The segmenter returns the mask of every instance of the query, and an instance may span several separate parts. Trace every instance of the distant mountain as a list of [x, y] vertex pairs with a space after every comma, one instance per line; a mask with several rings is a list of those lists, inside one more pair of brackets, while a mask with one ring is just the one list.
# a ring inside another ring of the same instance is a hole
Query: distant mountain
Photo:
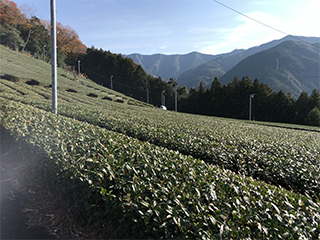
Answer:
[[314, 88], [320, 88], [320, 83], [319, 68], [320, 64], [319, 59], [319, 42], [312, 45], [303, 42], [289, 41], [285, 41], [276, 46], [264, 51], [259, 52], [248, 57], [243, 60], [225, 74], [219, 79], [222, 84], [228, 84], [236, 75], [240, 80], [243, 76], [247, 76], [253, 80], [257, 78], [260, 82], [267, 83], [273, 90], [278, 91], [282, 89], [283, 91], [291, 93], [293, 97], [298, 97], [303, 90], [310, 94]]
[[198, 66], [194, 69], [190, 69], [185, 72], [181, 73], [178, 77], [178, 82], [180, 86], [186, 85], [188, 88], [193, 87], [198, 87], [200, 81], [203, 82], [204, 87], [210, 87], [211, 83], [215, 76], [219, 78], [239, 63], [239, 62], [248, 57], [259, 52], [269, 49], [278, 45], [283, 42], [288, 41], [296, 41], [299, 39], [304, 42], [312, 44], [319, 44], [320, 38], [314, 37], [291, 36], [287, 36], [279, 40], [275, 40], [261, 45], [256, 47], [253, 47], [247, 50], [236, 50], [231, 53], [235, 54], [222, 54], [216, 57], [210, 61], [202, 64]]
[[128, 55], [124, 55], [124, 57], [128, 57], [134, 60], [134, 62], [142, 66], [142, 67], [147, 73], [157, 77], [160, 76], [164, 80], [171, 77], [176, 78], [179, 74], [192, 68], [196, 67], [217, 57], [218, 56], [212, 55], [203, 54], [196, 52], [191, 52], [191, 53], [183, 55], [178, 54], [174, 55], [157, 54], [151, 55], [132, 54]]
[[[172, 55], [158, 54], [150, 55], [132, 54], [123, 56], [128, 57], [133, 59], [135, 63], [139, 64], [149, 74], [155, 76], [159, 76], [164, 80], [172, 77], [178, 79], [179, 86], [186, 86], [190, 89], [192, 87], [198, 87], [200, 80], [205, 88], [209, 88], [213, 80], [216, 75], [225, 84], [233, 80], [234, 76], [238, 76], [240, 79], [244, 76], [248, 76], [252, 79], [258, 78], [262, 82], [267, 79], [266, 77], [252, 73], [253, 67], [251, 61], [248, 66], [241, 65], [245, 72], [238, 68], [235, 69], [238, 71], [232, 70], [236, 65], [247, 58], [263, 51], [273, 48], [287, 41], [300, 41], [310, 48], [310, 45], [305, 43], [314, 44], [315, 52], [318, 48], [318, 62], [319, 60], [320, 37], [314, 37], [292, 36], [287, 36], [281, 39], [272, 41], [246, 50], [242, 49], [237, 49], [231, 52], [217, 55], [202, 54], [198, 52], [193, 52], [183, 55], [178, 54]], [[317, 84], [315, 79], [311, 78], [300, 79], [294, 84], [289, 84], [284, 77], [278, 80], [269, 78], [271, 87], [275, 90], [282, 89], [287, 92], [291, 92], [295, 97], [302, 89], [310, 93], [310, 89], [314, 89]], [[304, 74], [303, 70], [301, 73], [295, 72], [294, 78]], [[293, 58], [298, 58], [299, 53], [291, 52], [291, 56], [296, 56]], [[257, 59], [255, 65], [262, 71], [260, 67], [256, 65], [256, 63], [266, 61]], [[280, 63], [284, 68], [283, 59], [279, 58]], [[274, 78], [279, 77], [277, 72]], [[318, 77], [319, 73], [313, 75]], [[309, 66], [304, 67], [309, 70]], [[288, 69], [282, 68], [284, 71]], [[291, 81], [295, 82], [292, 78]], [[285, 81], [283, 84], [281, 81]]]

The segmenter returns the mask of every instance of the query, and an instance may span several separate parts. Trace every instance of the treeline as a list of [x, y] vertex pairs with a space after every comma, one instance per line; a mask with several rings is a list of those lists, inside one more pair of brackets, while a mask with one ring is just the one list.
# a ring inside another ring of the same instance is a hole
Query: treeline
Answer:
[[106, 87], [111, 88], [111, 80], [113, 90], [120, 92], [144, 102], [148, 102], [154, 105], [161, 105], [161, 94], [164, 90], [170, 97], [171, 102], [174, 95], [173, 85], [162, 80], [161, 77], [154, 77], [146, 73], [141, 66], [136, 64], [131, 58], [125, 58], [120, 54], [116, 54], [93, 47], [87, 49], [86, 54], [82, 55], [80, 59], [81, 65], [81, 72], [97, 83]]
[[[26, 12], [28, 13], [23, 13], [13, 1], [5, 0], [0, 0], [0, 44], [4, 45], [14, 50], [17, 50], [31, 54], [36, 58], [44, 59], [45, 61], [50, 62], [51, 60], [51, 48], [50, 25], [48, 21], [39, 19], [35, 16], [28, 17], [33, 11], [31, 7], [25, 4]], [[77, 61], [80, 55], [84, 54], [86, 50], [86, 46], [81, 42], [77, 33], [70, 26], [64, 26], [60, 23], [57, 23], [57, 50], [58, 66], [63, 67]]]
[[[92, 47], [88, 48], [81, 42], [77, 33], [71, 28], [58, 23], [57, 28], [58, 65], [62, 67], [71, 66], [75, 72], [78, 66], [78, 59], [81, 63], [81, 72], [97, 83], [111, 89], [111, 80], [113, 89], [139, 100], [159, 106], [165, 101], [166, 108], [175, 110], [175, 88], [177, 92], [178, 111], [190, 113], [241, 119], [248, 119], [249, 111], [249, 98], [251, 94], [256, 94], [252, 100], [252, 120], [292, 123], [320, 126], [320, 94], [316, 88], [309, 97], [307, 92], [302, 92], [297, 100], [283, 91], [275, 92], [266, 84], [259, 82], [256, 78], [253, 82], [247, 76], [240, 80], [236, 77], [227, 85], [222, 85], [216, 77], [209, 89], [205, 89], [201, 82], [198, 89], [191, 88], [189, 92], [186, 86], [179, 86], [175, 79], [171, 78], [164, 81], [159, 77], [155, 77], [147, 74], [140, 65], [135, 64], [131, 58], [125, 58], [120, 54], [116, 54]], [[5, 0], [0, 0], [0, 43], [12, 49], [27, 52], [37, 58], [43, 59], [48, 62], [51, 60], [51, 49], [50, 24], [46, 20], [41, 20], [34, 16], [28, 18], [26, 14], [21, 12], [13, 1]]]
[[210, 89], [205, 89], [201, 82], [198, 89], [191, 88], [190, 93], [185, 86], [182, 87], [172, 78], [164, 82], [160, 77], [154, 77], [146, 73], [140, 65], [135, 64], [133, 60], [129, 58], [125, 58], [120, 54], [116, 54], [92, 47], [87, 49], [87, 53], [81, 56], [81, 69], [89, 78], [106, 87], [111, 88], [111, 75], [112, 79], [113, 89], [142, 101], [151, 103], [160, 107], [162, 94], [165, 99], [165, 104], [168, 109], [175, 110], [175, 93], [174, 91], [175, 87], [177, 91], [178, 107], [178, 111], [183, 112], [213, 116], [242, 119], [248, 119], [249, 115], [249, 107], [250, 95], [253, 94], [251, 110], [253, 120], [313, 125], [320, 126], [320, 96], [319, 92], [316, 88], [309, 97], [306, 92], [301, 92], [300, 96], [297, 100], [288, 93], [287, 94], [283, 91], [275, 92], [267, 84], [261, 83], [256, 78], [253, 82], [249, 77], [244, 77], [240, 80], [236, 77], [227, 85], [222, 85], [216, 77], [213, 82]]
[[205, 90], [201, 83], [199, 89], [192, 88], [186, 98], [181, 99], [179, 106], [179, 110], [184, 112], [224, 117], [230, 118], [245, 119], [249, 119], [249, 109], [250, 95], [254, 94], [251, 107], [252, 115], [253, 120], [261, 121], [280, 122], [287, 123], [304, 124], [316, 126], [320, 126], [320, 92], [315, 88], [309, 97], [307, 92], [302, 92], [297, 100], [289, 94], [281, 90], [278, 92], [273, 91], [267, 84], [261, 83], [256, 78], [253, 82], [247, 75], [240, 80], [236, 77], [227, 85], [222, 86], [217, 77], [214, 80], [210, 89]]

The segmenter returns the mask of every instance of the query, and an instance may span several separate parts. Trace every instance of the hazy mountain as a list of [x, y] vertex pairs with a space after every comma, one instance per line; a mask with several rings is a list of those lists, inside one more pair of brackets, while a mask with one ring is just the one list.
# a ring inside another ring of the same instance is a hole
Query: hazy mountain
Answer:
[[312, 45], [303, 42], [289, 41], [285, 41], [276, 46], [264, 51], [259, 52], [244, 59], [219, 79], [222, 84], [228, 84], [236, 76], [240, 79], [244, 76], [249, 76], [253, 81], [256, 77], [260, 82], [267, 83], [273, 90], [278, 91], [282, 89], [286, 92], [290, 92], [296, 98], [300, 95], [301, 91], [306, 91], [310, 94], [314, 88], [320, 88], [320, 83], [319, 68], [320, 64], [319, 59], [319, 43]]
[[319, 43], [320, 38], [314, 37], [303, 37], [287, 36], [279, 40], [276, 40], [263, 44], [259, 46], [250, 48], [247, 50], [236, 50], [232, 52], [235, 54], [222, 54], [210, 61], [200, 65], [194, 69], [190, 69], [185, 72], [181, 73], [178, 78], [178, 82], [180, 86], [186, 85], [188, 88], [193, 87], [198, 87], [201, 80], [203, 83], [204, 87], [210, 87], [211, 83], [215, 76], [219, 78], [231, 69], [241, 61], [246, 58], [252, 55], [265, 50], [269, 49], [278, 45], [281, 43], [289, 40], [296, 41], [299, 39], [310, 44]]
[[[159, 54], [149, 55], [136, 54], [124, 55], [124, 57], [128, 57], [133, 59], [135, 63], [141, 65], [146, 72], [154, 76], [159, 76], [164, 80], [173, 77], [178, 79], [179, 86], [186, 85], [189, 89], [192, 87], [198, 87], [201, 80], [205, 88], [209, 88], [213, 80], [216, 76], [226, 84], [232, 80], [236, 76], [241, 79], [243, 75], [247, 75], [252, 79], [258, 78], [262, 83], [266, 80], [270, 81], [270, 86], [275, 90], [282, 89], [287, 92], [291, 92], [295, 97], [302, 90], [310, 91], [317, 85], [314, 78], [308, 78], [297, 80], [292, 79], [305, 74], [302, 70], [301, 74], [297, 72], [291, 80], [285, 80], [284, 73], [282, 73], [282, 77], [278, 76], [280, 71], [276, 73], [271, 81], [271, 77], [265, 78], [265, 74], [253, 72], [252, 63], [259, 69], [264, 72], [256, 63], [266, 62], [266, 59], [256, 59], [255, 63], [246, 61], [242, 64], [243, 72], [240, 68], [232, 69], [238, 64], [247, 58], [256, 54], [275, 47], [284, 42], [289, 41], [296, 41], [300, 40], [304, 43], [308, 43], [316, 45], [314, 51], [318, 50], [318, 62], [319, 58], [320, 38], [316, 37], [287, 36], [281, 39], [276, 40], [245, 50], [241, 49], [237, 49], [231, 52], [223, 54], [215, 55], [202, 54], [198, 52], [194, 52], [183, 55], [178, 54], [172, 55]], [[284, 59], [279, 58], [279, 56], [273, 56], [273, 62], [277, 57], [283, 71], [293, 71], [285, 68]], [[293, 53], [294, 49], [282, 51], [291, 51], [291, 57], [301, 59], [297, 56], [300, 54], [309, 54], [300, 49], [302, 52]], [[312, 64], [304, 67], [309, 71]], [[318, 76], [320, 72], [308, 76]], [[306, 47], [311, 45], [301, 44]], [[311, 62], [316, 60], [312, 58]], [[243, 65], [245, 62], [248, 66]], [[262, 57], [265, 55], [258, 55]], [[286, 60], [293, 58], [290, 57]], [[274, 78], [279, 78], [278, 80]]]
[[124, 57], [128, 57], [134, 60], [134, 62], [142, 66], [143, 69], [149, 74], [155, 76], [159, 76], [163, 79], [174, 77], [175, 78], [181, 73], [189, 69], [196, 67], [217, 57], [218, 56], [212, 55], [203, 54], [196, 52], [193, 52], [183, 55], [178, 54], [174, 55], [157, 54], [151, 55], [132, 54], [128, 55], [124, 55]]

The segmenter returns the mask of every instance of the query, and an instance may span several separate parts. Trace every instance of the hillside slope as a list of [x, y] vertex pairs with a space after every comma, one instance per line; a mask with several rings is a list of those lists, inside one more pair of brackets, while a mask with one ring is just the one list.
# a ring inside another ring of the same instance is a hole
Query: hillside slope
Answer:
[[[301, 36], [297, 37], [287, 36], [283, 38], [266, 43], [259, 46], [253, 47], [246, 50], [237, 50], [236, 54], [228, 55], [229, 54], [224, 54], [210, 61], [199, 66], [194, 69], [191, 69], [187, 72], [181, 73], [179, 77], [179, 85], [186, 85], [188, 88], [193, 87], [199, 87], [199, 81], [203, 81], [205, 87], [210, 87], [211, 82], [206, 83], [206, 79], [208, 79], [208, 75], [213, 80], [215, 76], [220, 77], [221, 72], [212, 71], [209, 66], [215, 65], [219, 65], [225, 74], [226, 73], [239, 63], [239, 62], [252, 55], [260, 52], [274, 47], [286, 41], [297, 41], [296, 37], [308, 43], [312, 44], [319, 43], [320, 38], [312, 37], [303, 37]], [[189, 74], [189, 71], [192, 71], [192, 74]], [[244, 76], [249, 75], [248, 73]]]
[[[0, 133], [6, 140], [15, 142], [15, 150], [23, 155], [14, 159], [21, 167], [23, 162], [29, 166], [22, 175], [33, 181], [40, 193], [46, 188], [54, 189], [56, 195], [44, 194], [56, 200], [53, 204], [45, 198], [28, 208], [38, 215], [37, 222], [50, 218], [48, 228], [61, 239], [71, 239], [63, 234], [63, 226], [77, 235], [71, 238], [92, 236], [82, 229], [78, 234], [76, 226], [91, 227], [97, 239], [125, 239], [129, 238], [142, 239], [182, 238], [195, 239], [201, 238], [210, 239], [274, 239], [281, 235], [293, 239], [317, 239], [319, 235], [320, 210], [319, 203], [319, 139], [319, 129], [309, 127], [292, 129], [293, 125], [264, 126], [245, 121], [186, 114], [146, 107], [130, 106], [130, 99], [119, 95], [122, 101], [103, 101], [105, 95], [118, 94], [83, 78], [79, 83], [70, 78], [65, 71], [59, 69], [58, 86], [59, 115], [50, 112], [50, 65], [21, 54], [0, 48], [1, 57], [0, 102]], [[61, 217], [61, 211], [60, 204], [65, 207]], [[31, 150], [26, 154], [21, 149]]]
[[250, 80], [256, 78], [261, 82], [268, 84], [274, 91], [282, 90], [286, 92], [290, 92], [296, 98], [300, 95], [301, 91], [305, 91], [310, 94], [315, 88], [319, 88], [319, 68], [320, 64], [319, 59], [319, 48], [302, 42], [286, 41], [268, 50], [260, 52], [248, 57], [242, 61], [220, 78], [220, 82], [223, 84], [228, 84], [236, 76], [240, 79], [245, 76], [249, 76]]
[[175, 54], [177, 55], [172, 55], [158, 54], [150, 55], [132, 54], [124, 56], [128, 57], [134, 60], [134, 62], [142, 66], [145, 71], [150, 74], [157, 77], [159, 76], [163, 79], [174, 77], [175, 78], [181, 73], [187, 70], [198, 66], [217, 57], [217, 56], [198, 53], [199, 52], [192, 52], [184, 55]]
[[[9, 49], [1, 45], [0, 46], [0, 75], [1, 87], [0, 91], [7, 93], [5, 89], [13, 87], [13, 84], [23, 88], [15, 93], [22, 96], [27, 95], [46, 100], [51, 100], [51, 85], [52, 81], [51, 74], [51, 65], [40, 60]], [[59, 102], [70, 102], [71, 100], [91, 106], [106, 106], [106, 103], [113, 102], [141, 106], [152, 106], [115, 91], [109, 89], [99, 85], [88, 79], [82, 78], [78, 82], [78, 77], [65, 70], [58, 68], [58, 108], [59, 106]]]

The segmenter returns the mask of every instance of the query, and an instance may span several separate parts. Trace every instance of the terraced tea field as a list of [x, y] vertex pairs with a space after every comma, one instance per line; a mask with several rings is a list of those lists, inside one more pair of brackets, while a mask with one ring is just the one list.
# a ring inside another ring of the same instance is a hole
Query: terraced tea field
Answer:
[[44, 150], [53, 162], [47, 163], [52, 170], [47, 173], [47, 180], [63, 194], [73, 193], [72, 201], [73, 210], [84, 224], [94, 223], [98, 226], [108, 225], [117, 238], [189, 238], [220, 239], [231, 238], [272, 239], [276, 238], [293, 239], [303, 238], [318, 239], [320, 231], [320, 181], [320, 129], [315, 127], [263, 123], [255, 124], [246, 121], [191, 115], [161, 110], [102, 87], [86, 79], [81, 79], [81, 84], [73, 80], [66, 71], [59, 70], [58, 85], [58, 116], [51, 113], [50, 65], [1, 47], [0, 78], [0, 104], [1, 126], [17, 140], [29, 143]]

